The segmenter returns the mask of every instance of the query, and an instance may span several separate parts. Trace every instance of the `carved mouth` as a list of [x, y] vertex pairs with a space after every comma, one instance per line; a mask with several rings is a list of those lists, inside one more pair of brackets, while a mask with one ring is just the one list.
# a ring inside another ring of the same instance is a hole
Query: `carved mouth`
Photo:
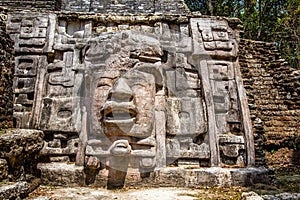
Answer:
[[118, 142], [115, 146], [115, 148], [122, 148], [127, 149], [128, 145], [127, 145], [123, 142]]
[[116, 156], [124, 156], [130, 154], [131, 150], [131, 146], [129, 144], [127, 140], [117, 140], [119, 141], [115, 141], [112, 145], [109, 151], [110, 151], [110, 153]]
[[103, 122], [106, 124], [126, 124], [131, 123], [129, 124], [135, 123], [137, 113], [134, 105], [130, 102], [108, 102], [104, 105], [103, 110]]

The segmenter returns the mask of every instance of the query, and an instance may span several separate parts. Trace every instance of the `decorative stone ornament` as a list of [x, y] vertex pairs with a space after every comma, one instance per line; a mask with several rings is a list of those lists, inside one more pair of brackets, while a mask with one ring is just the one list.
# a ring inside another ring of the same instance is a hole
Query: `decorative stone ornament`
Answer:
[[42, 159], [46, 162], [74, 162], [85, 169], [87, 184], [95, 184], [105, 176], [113, 186], [123, 185], [128, 172], [136, 171], [142, 178], [152, 173], [176, 167], [191, 169], [203, 167], [250, 167], [254, 165], [254, 146], [247, 101], [242, 82], [237, 55], [240, 30], [230, 27], [236, 21], [223, 18], [188, 16], [141, 15], [137, 16], [126, 15], [118, 16], [97, 15], [79, 16], [64, 14], [26, 13], [9, 14], [7, 30], [15, 42], [16, 62], [14, 85], [14, 116], [17, 128], [26, 128], [42, 130], [45, 135], [45, 144], [41, 153]]

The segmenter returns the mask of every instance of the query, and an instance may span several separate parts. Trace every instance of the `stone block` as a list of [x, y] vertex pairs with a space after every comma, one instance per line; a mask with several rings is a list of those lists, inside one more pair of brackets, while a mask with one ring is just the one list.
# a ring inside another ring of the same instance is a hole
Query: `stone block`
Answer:
[[0, 199], [21, 199], [26, 197], [32, 190], [32, 188], [34, 188], [37, 186], [31, 187], [33, 186], [29, 183], [25, 182], [17, 182], [13, 184], [5, 184], [0, 186]]
[[68, 187], [75, 186], [84, 186], [85, 184], [85, 179], [84, 168], [81, 166], [75, 166], [74, 164], [58, 163], [39, 163], [38, 168], [41, 172], [41, 184], [45, 185], [62, 186], [70, 186]]
[[[200, 98], [168, 98], [166, 102], [167, 104], [167, 133], [171, 135], [188, 135], [191, 137], [201, 134], [205, 133], [207, 125], [206, 126], [206, 121], [203, 110], [202, 103]], [[198, 110], [198, 113], [193, 111]]]
[[[23, 129], [16, 129], [12, 130], [8, 130], [5, 134], [1, 134], [0, 139], [0, 157], [6, 160], [7, 164], [10, 168], [9, 175], [12, 180], [17, 180], [22, 179], [25, 175], [25, 173], [32, 174], [36, 174], [36, 167], [38, 160], [39, 153], [44, 144], [43, 139], [44, 135], [42, 131], [37, 130]], [[5, 173], [5, 166], [3, 169]]]
[[42, 110], [40, 126], [42, 130], [60, 131], [67, 132], [79, 132], [81, 124], [80, 117], [80, 109], [79, 105], [80, 99], [71, 97], [72, 98], [47, 98], [43, 99], [43, 106]]

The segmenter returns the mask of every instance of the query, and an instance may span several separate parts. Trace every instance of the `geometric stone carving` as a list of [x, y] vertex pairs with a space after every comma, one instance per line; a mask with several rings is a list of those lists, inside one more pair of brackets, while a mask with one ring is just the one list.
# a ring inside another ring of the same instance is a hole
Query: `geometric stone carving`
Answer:
[[220, 147], [221, 159], [221, 160], [223, 164], [231, 165], [235, 165], [237, 166], [242, 167], [245, 165], [246, 161], [245, 158], [246, 160], [245, 144], [244, 137], [240, 136], [230, 135], [224, 135], [219, 138]]
[[245, 93], [242, 85], [237, 56], [239, 35], [237, 30], [233, 30], [225, 19], [189, 17], [166, 19], [161, 16], [154, 18], [143, 16], [134, 20], [127, 16], [118, 16], [107, 18], [101, 15], [91, 16], [87, 19], [77, 18], [72, 20], [53, 14], [38, 14], [34, 13], [25, 15], [10, 14], [8, 29], [11, 36], [15, 41], [15, 47], [17, 51], [14, 87], [15, 100], [14, 115], [19, 127], [42, 129], [46, 136], [46, 144], [41, 153], [46, 161], [74, 161], [92, 171], [95, 177], [103, 173], [105, 166], [110, 169], [108, 177], [116, 176], [119, 180], [124, 181], [128, 169], [137, 170], [142, 176], [158, 168], [164, 168], [170, 165], [199, 167], [218, 166], [251, 166], [254, 161], [253, 141]]
[[18, 56], [14, 59], [16, 60], [15, 65], [15, 76], [14, 80], [13, 91], [15, 96], [14, 103], [15, 113], [14, 111], [14, 116], [16, 120], [16, 127], [20, 128], [24, 128], [35, 127], [35, 122], [39, 117], [38, 113], [35, 113], [34, 108], [35, 105], [39, 105], [38, 98], [41, 91], [37, 91], [40, 85], [39, 85], [43, 80], [43, 73], [44, 73], [43, 69], [47, 63], [47, 56], [29, 55], [24, 56]]
[[19, 14], [15, 14], [8, 17], [8, 22], [7, 31], [15, 41], [15, 51], [18, 52], [44, 53], [52, 51], [53, 39], [55, 26], [54, 21], [55, 15], [50, 14], [34, 13], [30, 15]]
[[79, 132], [80, 128], [80, 119], [78, 118], [80, 115], [80, 109], [79, 105], [80, 99], [71, 97], [72, 98], [44, 98], [43, 101], [43, 108], [41, 116], [40, 128], [45, 131], [53, 131], [74, 132]]

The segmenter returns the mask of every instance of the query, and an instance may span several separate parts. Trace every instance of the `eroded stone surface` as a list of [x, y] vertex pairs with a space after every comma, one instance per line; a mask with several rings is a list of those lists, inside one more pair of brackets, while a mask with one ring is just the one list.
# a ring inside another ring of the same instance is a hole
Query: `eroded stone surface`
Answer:
[[25, 174], [31, 175], [35, 175], [37, 173], [36, 168], [38, 160], [39, 152], [42, 148], [44, 144], [43, 137], [44, 136], [43, 132], [38, 130], [20, 129], [16, 129], [12, 130], [8, 130], [5, 134], [1, 134], [0, 139], [0, 158], [5, 159], [9, 168], [8, 175], [10, 180], [25, 180]]
[[263, 198], [261, 197], [256, 193], [252, 191], [250, 192], [246, 192], [242, 193], [242, 198], [240, 199], [245, 200], [263, 200]]
[[287, 193], [281, 193], [274, 195], [262, 195], [262, 198], [265, 200], [283, 200], [287, 199], [294, 200], [298, 200], [300, 197], [300, 193], [289, 193], [285, 192]]
[[40, 163], [37, 168], [41, 171], [41, 183], [45, 185], [69, 186], [80, 186], [85, 185], [84, 168], [81, 166], [75, 166], [74, 164], [58, 163]]
[[122, 1], [104, 0], [106, 1], [100, 0], [40, 0], [30, 1], [8, 0], [1, 0], [0, 6], [4, 6], [12, 10], [24, 10], [47, 11], [57, 11], [80, 12], [88, 12], [110, 14], [142, 14], [140, 13], [149, 14], [159, 13], [172, 14], [182, 14], [190, 12], [187, 6], [185, 5], [184, 0], [138, 0], [140, 1], [132, 0]]
[[[299, 103], [300, 97], [299, 93], [300, 89], [299, 85], [300, 79], [299, 69], [293, 68], [283, 59], [281, 58], [276, 46], [272, 43], [268, 43], [243, 39], [240, 44], [240, 56], [239, 60], [243, 77], [245, 87], [247, 91], [248, 98], [255, 139], [255, 144], [256, 163], [260, 165], [268, 163], [271, 166], [276, 166], [285, 168], [289, 165], [299, 165], [300, 158], [299, 151], [295, 150], [293, 146], [298, 144], [300, 136], [299, 122], [300, 110]], [[264, 154], [265, 149], [273, 153]]]
[[0, 181], [6, 179], [8, 176], [8, 165], [6, 160], [4, 159], [0, 159]]
[[0, 31], [1, 29], [0, 38], [0, 44], [1, 42], [0, 49], [1, 49], [0, 56], [1, 57], [0, 64], [0, 127], [1, 129], [13, 127], [13, 95], [12, 91], [13, 91], [12, 87], [13, 77], [14, 60], [13, 51], [13, 42], [7, 33], [6, 34], [7, 10], [0, 7]]
[[102, 173], [106, 169], [110, 169], [108, 175], [108, 184], [119, 185], [112, 180], [124, 181], [128, 169], [137, 169], [141, 177], [149, 176], [149, 172], [172, 165], [179, 166], [205, 167], [212, 166], [250, 166], [254, 164], [254, 149], [246, 97], [242, 85], [237, 56], [239, 30], [232, 29], [226, 19], [218, 18], [206, 18], [173, 16], [168, 19], [163, 16], [139, 16], [134, 20], [127, 16], [115, 16], [103, 20], [101, 15], [88, 18], [77, 18], [72, 20], [55, 14], [36, 13], [14, 14], [9, 15], [8, 31], [15, 42], [15, 49], [18, 54], [16, 58], [16, 72], [14, 85], [15, 101], [15, 117], [18, 127], [42, 129], [45, 133], [45, 145], [41, 153], [44, 161], [75, 161], [77, 165], [84, 166], [89, 174], [88, 183], [95, 181], [98, 173]]
[[0, 198], [3, 199], [20, 199], [28, 194], [28, 192], [29, 186], [27, 182], [18, 182], [14, 184], [2, 185], [1, 184], [0, 191]]

